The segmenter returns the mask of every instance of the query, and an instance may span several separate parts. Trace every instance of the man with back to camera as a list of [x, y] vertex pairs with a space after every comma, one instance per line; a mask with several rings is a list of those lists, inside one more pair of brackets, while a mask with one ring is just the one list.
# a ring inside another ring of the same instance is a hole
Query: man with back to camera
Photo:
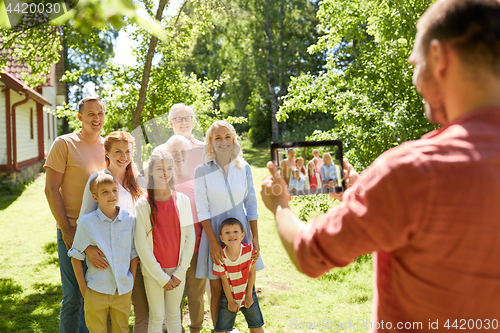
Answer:
[[[413, 83], [425, 100], [425, 110], [428, 120], [443, 127], [417, 140], [392, 149], [381, 155], [360, 177], [348, 162], [344, 161], [346, 177], [352, 187], [343, 194], [341, 203], [305, 226], [287, 206], [290, 198], [287, 192], [280, 193], [274, 186], [284, 188], [283, 179], [277, 176], [267, 178], [262, 185], [262, 196], [265, 204], [275, 215], [280, 236], [292, 261], [300, 271], [312, 277], [318, 277], [333, 267], [345, 266], [359, 255], [372, 252], [375, 281], [372, 326], [373, 332], [407, 328], [408, 323], [422, 323], [410, 329], [428, 331], [455, 329], [466, 324], [468, 329], [497, 329], [500, 316], [500, 265], [495, 264], [500, 256], [500, 110], [500, 0], [438, 0], [419, 18], [414, 48], [409, 60], [414, 66]], [[272, 162], [267, 164], [272, 175], [279, 175]], [[471, 179], [465, 185], [462, 179]]]
[[82, 129], [76, 132], [60, 136], [53, 143], [44, 166], [46, 170], [46, 178], [45, 193], [52, 213], [57, 223], [57, 244], [63, 296], [60, 314], [60, 321], [59, 332], [88, 332], [84, 319], [83, 300], [71, 263], [71, 259], [66, 252], [71, 248], [76, 229], [76, 224], [81, 206], [84, 188], [90, 175], [105, 168], [104, 150], [103, 139], [100, 135], [104, 122], [104, 116], [105, 112], [104, 105], [98, 97], [86, 97], [79, 102], [78, 118], [82, 124]]

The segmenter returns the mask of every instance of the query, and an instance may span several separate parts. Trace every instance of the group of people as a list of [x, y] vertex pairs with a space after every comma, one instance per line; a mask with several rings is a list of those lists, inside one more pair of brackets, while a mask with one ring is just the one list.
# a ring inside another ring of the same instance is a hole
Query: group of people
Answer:
[[[378, 157], [360, 176], [347, 160], [343, 161], [343, 177], [348, 188], [343, 194], [329, 193], [343, 202], [306, 225], [290, 209], [289, 180], [294, 167], [300, 170], [293, 151], [289, 151], [290, 172], [282, 174], [272, 162], [267, 163], [271, 174], [262, 184], [262, 200], [274, 215], [282, 244], [298, 270], [312, 277], [318, 277], [334, 267], [344, 266], [362, 254], [373, 253], [374, 289], [373, 316], [369, 326], [371, 332], [399, 330], [433, 331], [498, 329], [500, 314], [500, 265], [495, 264], [500, 255], [500, 143], [500, 0], [436, 0], [419, 19], [414, 47], [409, 60], [414, 67], [413, 83], [424, 99], [427, 119], [442, 126], [420, 139], [392, 149]], [[259, 252], [256, 205], [250, 169], [241, 156], [232, 126], [216, 121], [207, 132], [201, 162], [194, 171], [193, 185], [187, 185], [191, 176], [177, 167], [184, 162], [183, 150], [159, 147], [151, 156], [146, 177], [147, 194], [141, 194], [141, 178], [132, 171], [131, 178], [127, 173], [128, 157], [133, 145], [105, 150], [100, 133], [104, 120], [104, 107], [98, 99], [80, 103], [81, 131], [57, 138], [46, 161], [46, 194], [58, 227], [58, 248], [62, 282], [61, 332], [86, 332], [79, 286], [85, 298], [85, 310], [98, 311], [98, 304], [105, 303], [106, 313], [115, 298], [132, 291], [137, 327], [142, 311], [156, 331], [166, 317], [169, 333], [180, 330], [179, 305], [183, 287], [188, 295], [198, 289], [187, 287], [193, 279], [210, 278], [212, 315], [217, 330], [230, 329], [232, 316], [239, 307], [249, 310], [257, 303], [252, 287], [256, 271], [263, 267]], [[191, 115], [181, 115], [172, 110], [171, 126], [179, 129], [186, 147], [200, 144], [188, 134]], [[92, 198], [100, 206], [95, 211], [81, 217], [77, 225], [83, 194], [90, 175], [104, 169], [87, 184]], [[252, 331], [262, 329], [263, 319], [250, 310], [246, 318]], [[185, 193], [173, 185], [176, 176], [187, 179]], [[135, 205], [121, 207], [122, 187]], [[107, 244], [93, 248], [85, 238], [89, 235]], [[82, 278], [85, 267], [79, 264], [84, 255], [89, 264], [86, 282]], [[104, 315], [86, 317], [104, 327]], [[200, 330], [193, 318], [194, 310], [191, 317], [191, 332]], [[239, 277], [245, 284], [231, 282]], [[465, 189], [462, 179], [470, 179]], [[328, 182], [329, 178], [322, 176], [321, 183]], [[98, 231], [97, 223], [105, 227]]]
[[337, 167], [334, 162], [330, 153], [324, 153], [321, 159], [319, 156], [320, 154], [318, 149], [313, 149], [312, 154], [314, 155], [305, 167], [305, 162], [303, 157], [299, 157], [295, 158], [296, 153], [294, 148], [289, 148], [287, 152], [288, 156], [281, 162], [280, 167], [281, 176], [284, 178], [292, 194], [301, 191], [308, 190], [327, 189], [334, 188], [339, 185], [340, 180], [338, 176]]
[[250, 166], [244, 161], [234, 128], [225, 121], [215, 121], [206, 132], [205, 143], [192, 137], [194, 110], [183, 103], [173, 105], [169, 113], [169, 120], [175, 134], [151, 153], [144, 175], [140, 175], [132, 158], [135, 140], [128, 132], [116, 131], [103, 138], [99, 135], [104, 124], [105, 106], [96, 96], [80, 100], [78, 114], [82, 127], [81, 131], [57, 137], [46, 160], [46, 196], [57, 223], [58, 250], [63, 294], [59, 332], [128, 332], [131, 301], [134, 306], [134, 332], [182, 332], [181, 307], [183, 295], [187, 295], [191, 332], [200, 332], [203, 324], [205, 291], [208, 278], [210, 287], [210, 311], [216, 332], [232, 332], [236, 314], [241, 308], [251, 332], [263, 332], [264, 321], [254, 289], [256, 271], [265, 268], [260, 253], [257, 223], [257, 205]]

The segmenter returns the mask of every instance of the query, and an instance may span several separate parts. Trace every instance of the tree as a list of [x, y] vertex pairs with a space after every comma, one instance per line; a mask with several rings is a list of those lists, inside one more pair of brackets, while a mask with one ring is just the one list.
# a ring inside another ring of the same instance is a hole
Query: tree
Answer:
[[[33, 88], [44, 82], [53, 64], [59, 61], [62, 48], [62, 41], [59, 37], [61, 29], [57, 27], [66, 24], [72, 25], [80, 32], [87, 35], [99, 30], [108, 30], [110, 26], [119, 29], [129, 20], [135, 22], [149, 31], [154, 35], [162, 39], [166, 38], [165, 31], [159, 22], [152, 19], [146, 12], [129, 0], [110, 0], [96, 1], [90, 0], [70, 1], [58, 4], [65, 8], [57, 13], [67, 12], [63, 15], [43, 13], [31, 13], [23, 14], [21, 9], [15, 7], [5, 8], [4, 1], [0, 0], [0, 33], [1, 45], [0, 50], [10, 50], [17, 44], [14, 55], [0, 52], [0, 72], [13, 55], [15, 60], [27, 64], [31, 74], [26, 73], [23, 78], [26, 84]], [[41, 4], [45, 5], [55, 3], [55, 1], [48, 0]]]
[[[154, 12], [165, 27], [166, 40], [159, 40], [150, 36], [149, 32], [136, 26], [130, 37], [138, 43], [133, 51], [137, 61], [137, 66], [117, 66], [109, 68], [106, 80], [108, 86], [104, 93], [108, 108], [108, 123], [115, 127], [126, 127], [130, 130], [136, 129], [140, 125], [168, 112], [171, 106], [176, 103], [182, 102], [193, 105], [197, 111], [201, 126], [200, 130], [205, 129], [211, 118], [220, 115], [217, 109], [212, 109], [212, 99], [208, 92], [218, 88], [220, 81], [204, 78], [198, 79], [196, 75], [185, 75], [180, 62], [185, 56], [189, 46], [198, 31], [205, 28], [211, 20], [210, 16], [222, 7], [212, 1], [190, 1], [193, 10], [189, 12], [182, 11], [188, 1], [182, 4], [176, 15], [171, 17], [164, 15], [162, 7], [167, 3], [160, 2], [157, 7], [153, 8], [154, 4], [149, 2], [144, 3], [146, 10], [150, 13]], [[233, 117], [225, 117], [230, 122], [240, 122], [244, 119]], [[162, 125], [169, 126], [168, 121]]]
[[336, 55], [329, 58], [326, 72], [319, 75], [306, 74], [292, 80], [290, 91], [277, 117], [282, 120], [297, 112], [307, 111], [313, 114], [320, 112], [332, 112], [338, 122], [338, 127], [327, 133], [319, 133], [315, 137], [342, 139], [347, 145], [347, 156], [359, 169], [363, 169], [384, 151], [408, 140], [414, 140], [434, 128], [424, 117], [422, 101], [412, 84], [412, 68], [407, 60], [416, 34], [416, 21], [432, 1], [426, 0], [403, 1], [375, 0], [325, 0], [321, 5], [318, 15], [321, 21], [320, 28], [325, 34], [318, 43], [310, 47], [311, 52], [329, 52]]
[[[318, 75], [306, 74], [293, 78], [289, 88], [289, 93], [278, 113], [278, 119], [282, 120], [297, 114], [309, 113], [315, 115], [331, 112], [337, 121], [337, 127], [329, 131], [317, 132], [307, 138], [312, 141], [317, 140], [341, 139], [345, 144], [345, 154], [358, 170], [362, 170], [383, 152], [408, 140], [418, 139], [423, 134], [435, 128], [424, 118], [423, 101], [412, 84], [412, 67], [407, 61], [415, 37], [417, 20], [430, 4], [431, 0], [414, 0], [410, 1], [396, 0], [324, 0], [317, 15], [322, 23], [318, 26], [325, 34], [318, 43], [310, 47], [310, 52], [326, 52], [330, 54], [327, 65], [327, 71]], [[294, 203], [302, 202], [301, 218], [306, 219], [310, 213], [318, 208], [324, 212], [329, 209], [330, 204], [325, 205], [326, 198], [317, 196], [294, 199]]]
[[90, 82], [94, 84], [95, 90], [98, 96], [100, 96], [104, 81], [104, 76], [108, 67], [108, 63], [114, 56], [114, 42], [119, 32], [111, 27], [111, 29], [95, 30], [85, 34], [80, 31], [73, 26], [64, 26], [62, 32], [63, 55], [65, 62], [65, 66], [66, 73], [62, 80], [68, 84], [70, 93], [67, 102], [75, 106], [84, 97], [84, 86]]
[[[224, 114], [249, 117], [249, 124], [240, 127], [239, 131], [249, 131], [249, 135], [255, 143], [267, 140], [280, 134], [278, 124], [273, 116], [277, 111], [283, 97], [286, 93], [290, 78], [306, 72], [318, 73], [324, 66], [324, 54], [310, 54], [306, 52], [307, 47], [317, 41], [319, 36], [315, 28], [317, 22], [315, 15], [317, 7], [316, 2], [300, 0], [290, 0], [248, 1], [230, 0], [224, 12], [215, 16], [211, 31], [202, 31], [198, 37], [197, 42], [186, 61], [186, 72], [195, 72], [198, 76], [224, 81], [223, 85], [213, 93], [216, 103]], [[281, 134], [285, 131], [282, 126]]]

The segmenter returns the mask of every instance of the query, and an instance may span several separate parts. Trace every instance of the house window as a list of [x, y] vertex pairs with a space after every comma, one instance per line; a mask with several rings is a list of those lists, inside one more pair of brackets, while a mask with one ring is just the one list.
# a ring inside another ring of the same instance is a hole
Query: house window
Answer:
[[34, 139], [34, 132], [33, 115], [33, 108], [30, 108], [30, 135], [31, 139]]
[[50, 132], [51, 134], [50, 129], [50, 113], [47, 113], [47, 129], [48, 137], [49, 141], [51, 137]]

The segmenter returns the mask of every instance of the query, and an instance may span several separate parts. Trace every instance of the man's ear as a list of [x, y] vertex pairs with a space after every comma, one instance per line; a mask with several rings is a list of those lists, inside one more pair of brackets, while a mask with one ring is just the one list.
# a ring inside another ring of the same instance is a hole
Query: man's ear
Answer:
[[222, 236], [223, 235], [219, 235], [221, 241], [223, 241]]
[[94, 194], [92, 194], [93, 201], [94, 200], [97, 204], [98, 200], [98, 199], [96, 195]]
[[80, 112], [77, 112], [77, 116], [80, 121], [82, 121], [82, 116]]
[[245, 236], [245, 232], [243, 230], [242, 232], [242, 238], [246, 237]]
[[432, 39], [430, 43], [429, 52], [429, 58], [433, 63], [433, 74], [437, 80], [442, 80], [446, 75], [450, 65], [450, 46], [444, 42], [436, 39]]

